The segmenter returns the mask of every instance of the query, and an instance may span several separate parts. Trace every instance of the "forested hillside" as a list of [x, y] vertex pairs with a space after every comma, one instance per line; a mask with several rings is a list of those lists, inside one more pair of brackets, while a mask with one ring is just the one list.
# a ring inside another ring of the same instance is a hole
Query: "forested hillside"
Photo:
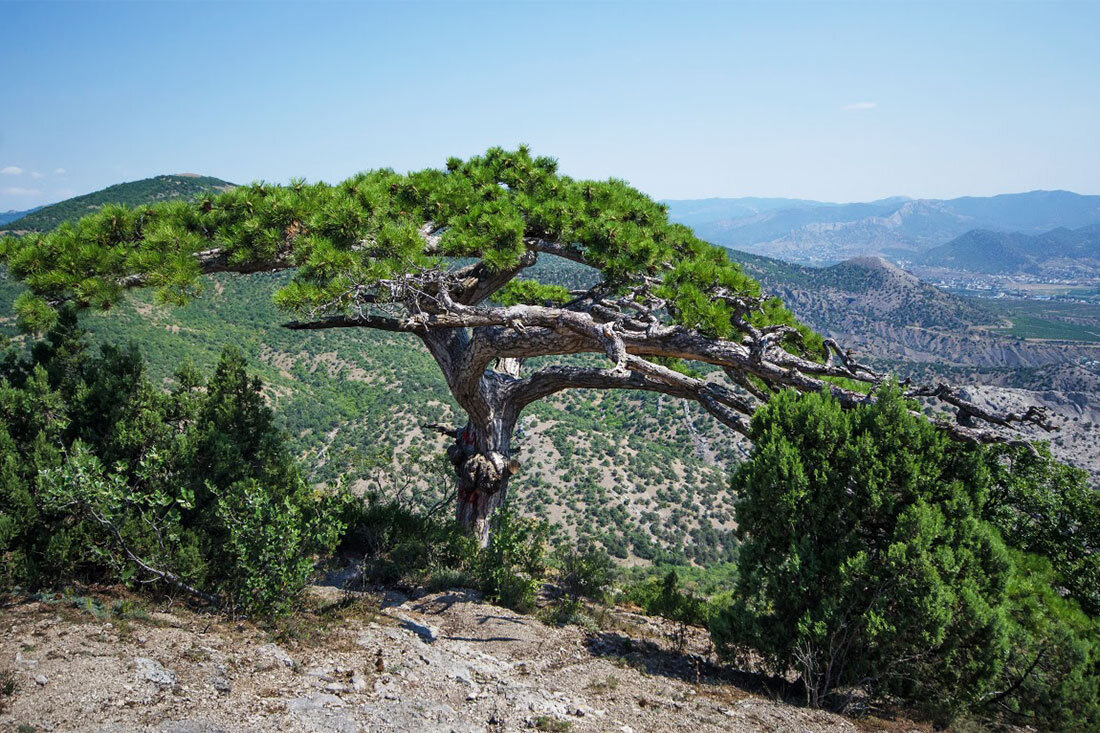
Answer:
[[[288, 278], [284, 275], [217, 275], [206, 280], [206, 293], [181, 309], [156, 306], [150, 292], [134, 291], [126, 303], [107, 313], [86, 312], [81, 319], [97, 344], [136, 343], [149, 361], [154, 380], [169, 385], [179, 365], [188, 362], [205, 371], [213, 367], [225, 345], [237, 345], [265, 382], [270, 403], [313, 482], [334, 486], [342, 476], [358, 481], [358, 489], [397, 493], [419, 506], [432, 506], [454, 488], [440, 436], [419, 426], [456, 420], [455, 407], [431, 357], [415, 337], [356, 329], [324, 332], [290, 332], [277, 325], [288, 318], [271, 303], [272, 292]], [[726, 485], [727, 471], [741, 453], [736, 439], [695, 406], [650, 394], [577, 392], [563, 394], [550, 403], [531, 406], [522, 419], [516, 442], [522, 468], [512, 485], [522, 510], [554, 520], [571, 533], [596, 538], [613, 554], [623, 559], [713, 562], [731, 557], [732, 497]], [[570, 287], [590, 282], [592, 274], [578, 265], [543, 266], [542, 272]], [[0, 282], [0, 313], [10, 314], [19, 287], [6, 279]], [[0, 319], [9, 337], [18, 334], [12, 316]]]
[[58, 203], [36, 209], [19, 218], [5, 222], [0, 221], [9, 231], [50, 231], [64, 221], [74, 221], [108, 204], [118, 204], [130, 206], [161, 201], [190, 198], [200, 193], [231, 188], [232, 184], [217, 178], [191, 174], [158, 175], [151, 178], [113, 185], [102, 190], [68, 199]]

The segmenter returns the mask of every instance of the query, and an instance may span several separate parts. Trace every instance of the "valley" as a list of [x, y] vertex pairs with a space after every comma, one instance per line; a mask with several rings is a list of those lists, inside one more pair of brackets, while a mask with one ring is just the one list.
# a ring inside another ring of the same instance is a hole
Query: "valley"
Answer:
[[761, 282], [767, 292], [778, 295], [800, 319], [884, 369], [925, 383], [945, 380], [972, 386], [986, 404], [1025, 410], [1030, 404], [1048, 408], [1060, 430], [1043, 436], [1031, 431], [1032, 438], [1050, 440], [1056, 456], [1088, 470], [1096, 481], [1100, 481], [1100, 424], [1100, 305], [1078, 302], [961, 296], [942, 290], [880, 257], [858, 257], [829, 267], [814, 268], [732, 250], [730, 256]]

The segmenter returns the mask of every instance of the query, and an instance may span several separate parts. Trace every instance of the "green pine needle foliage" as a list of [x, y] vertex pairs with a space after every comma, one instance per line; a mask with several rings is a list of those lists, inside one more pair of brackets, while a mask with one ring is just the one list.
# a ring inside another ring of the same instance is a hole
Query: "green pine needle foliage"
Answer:
[[[295, 278], [275, 295], [278, 305], [290, 311], [337, 312], [348, 304], [350, 290], [453, 258], [478, 257], [496, 271], [515, 267], [525, 250], [525, 238], [541, 238], [574, 246], [613, 291], [644, 276], [659, 280], [658, 293], [674, 304], [678, 323], [717, 337], [733, 337], [730, 306], [710, 294], [718, 285], [733, 294], [759, 296], [759, 287], [725, 252], [696, 238], [688, 228], [669, 222], [664, 206], [620, 180], [586, 181], [559, 175], [555, 159], [533, 156], [524, 145], [511, 152], [497, 147], [468, 160], [450, 159], [444, 168], [401, 174], [386, 169], [364, 172], [335, 185], [297, 181], [283, 187], [260, 182], [219, 193], [204, 193], [192, 201], [174, 201], [131, 208], [110, 204], [74, 223], [65, 222], [54, 231], [1, 240], [0, 258], [32, 291], [16, 305], [23, 326], [40, 331], [53, 324], [52, 303], [66, 300], [107, 309], [122, 297], [121, 278], [142, 273], [163, 302], [183, 303], [203, 288], [194, 254], [218, 247], [232, 264], [261, 263], [288, 256], [297, 268]], [[786, 346], [821, 354], [820, 338], [801, 325], [774, 299], [752, 318], [758, 325], [789, 323], [802, 332]], [[563, 291], [516, 284], [501, 295], [502, 303], [563, 303]], [[438, 251], [428, 252], [417, 230], [429, 220], [442, 229]]]

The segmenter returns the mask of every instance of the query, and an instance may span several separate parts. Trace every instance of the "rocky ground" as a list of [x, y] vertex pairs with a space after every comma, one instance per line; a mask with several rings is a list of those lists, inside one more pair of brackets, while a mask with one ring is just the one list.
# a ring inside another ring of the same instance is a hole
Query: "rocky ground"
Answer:
[[757, 678], [732, 679], [709, 661], [705, 633], [689, 632], [684, 652], [677, 651], [674, 627], [624, 611], [601, 618], [600, 631], [555, 626], [485, 603], [472, 591], [449, 591], [412, 599], [395, 592], [350, 599], [329, 588], [316, 590], [315, 610], [278, 634], [184, 609], [142, 610], [102, 594], [93, 599], [15, 599], [0, 610], [0, 670], [10, 670], [16, 690], [0, 699], [0, 730], [195, 733], [251, 731], [507, 731], [525, 729], [556, 731], [784, 731], [927, 730], [907, 721], [855, 720], [778, 701]]
[[1045, 408], [1056, 430], [1048, 432], [1032, 425], [1018, 427], [1018, 433], [1029, 439], [1050, 441], [1052, 454], [1060, 460], [1088, 471], [1094, 486], [1100, 487], [1100, 395], [1094, 392], [1035, 390], [980, 385], [968, 387], [965, 394], [976, 403], [988, 409], [1022, 413], [1032, 406]]

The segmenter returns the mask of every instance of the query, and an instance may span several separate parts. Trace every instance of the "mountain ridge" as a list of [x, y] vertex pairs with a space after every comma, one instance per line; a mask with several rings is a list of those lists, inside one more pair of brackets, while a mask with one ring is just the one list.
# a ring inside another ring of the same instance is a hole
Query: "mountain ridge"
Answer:
[[917, 199], [902, 197], [840, 204], [802, 200], [765, 199], [769, 207], [751, 211], [757, 199], [666, 200], [672, 218], [692, 226], [700, 237], [722, 246], [808, 264], [831, 264], [855, 256], [874, 254], [906, 260], [976, 228], [1037, 234], [1061, 227], [1072, 229], [1100, 224], [1100, 195], [1082, 195], [1067, 190], [1037, 190], [1027, 192], [949, 199]]
[[6, 222], [0, 222], [8, 232], [42, 232], [51, 230], [66, 221], [75, 221], [87, 214], [109, 204], [137, 205], [181, 198], [189, 198], [206, 191], [231, 189], [235, 184], [214, 177], [188, 173], [178, 174], [164, 174], [144, 179], [117, 184], [86, 194], [74, 197], [27, 212], [22, 217]]
[[[920, 265], [991, 274], [1030, 274], [1051, 277], [1079, 275], [1090, 271], [1094, 274], [1100, 274], [1100, 223], [1074, 229], [1058, 227], [1038, 235], [1031, 235], [1021, 232], [1002, 232], [985, 229], [971, 230], [944, 244], [926, 251], [914, 261]], [[1065, 259], [1076, 260], [1072, 265], [1065, 264]]]
[[18, 220], [44, 207], [41, 206], [25, 210], [11, 210], [0, 212], [0, 225], [4, 225], [10, 222]]

